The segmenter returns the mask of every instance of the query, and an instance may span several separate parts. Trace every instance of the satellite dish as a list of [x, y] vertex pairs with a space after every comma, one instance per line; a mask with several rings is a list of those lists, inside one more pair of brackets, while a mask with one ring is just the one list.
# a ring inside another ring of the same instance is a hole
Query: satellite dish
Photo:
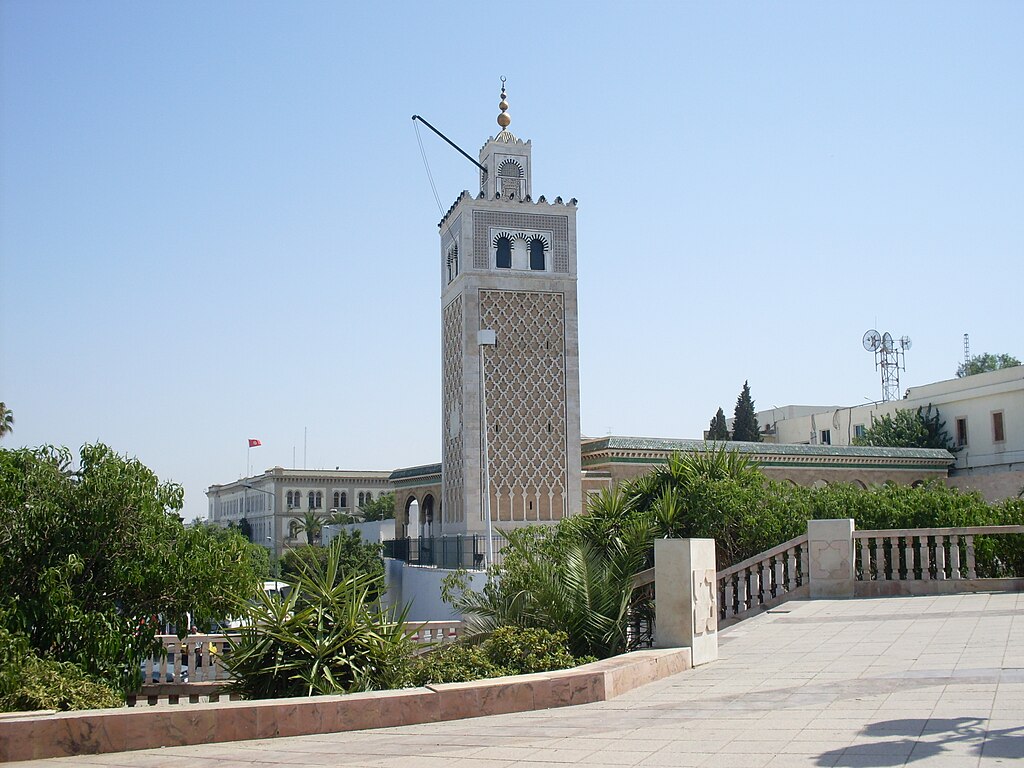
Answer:
[[907, 350], [911, 349], [912, 345], [912, 341], [909, 336], [904, 336], [900, 338], [900, 344], [902, 349]]
[[890, 351], [894, 349], [893, 342], [893, 338], [889, 332], [885, 332], [882, 337], [882, 346], [884, 350]]
[[881, 337], [877, 330], [872, 329], [865, 332], [862, 339], [863, 348], [868, 351], [876, 351], [881, 343]]

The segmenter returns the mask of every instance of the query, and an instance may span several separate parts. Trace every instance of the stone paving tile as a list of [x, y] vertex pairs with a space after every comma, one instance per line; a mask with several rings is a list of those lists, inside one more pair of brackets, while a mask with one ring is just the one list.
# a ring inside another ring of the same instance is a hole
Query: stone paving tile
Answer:
[[317, 766], [348, 768], [554, 768], [558, 766], [727, 766], [911, 766], [915, 768], [1002, 766], [1024, 759], [1024, 595], [978, 595], [789, 603], [786, 613], [764, 614], [723, 631], [719, 662], [663, 680], [608, 702], [571, 708], [375, 730], [10, 764], [27, 768], [203, 768]]

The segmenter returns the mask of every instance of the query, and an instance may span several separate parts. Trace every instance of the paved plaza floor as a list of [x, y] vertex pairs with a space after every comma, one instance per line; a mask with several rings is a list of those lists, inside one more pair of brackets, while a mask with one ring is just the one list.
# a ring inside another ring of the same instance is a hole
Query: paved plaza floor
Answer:
[[137, 766], [141, 768], [229, 768], [320, 766], [407, 768], [551, 768], [568, 763], [584, 766], [915, 766], [920, 768], [1024, 765], [1024, 594], [973, 594], [952, 596], [792, 602], [720, 633], [720, 661], [662, 680], [608, 702], [567, 708], [395, 728], [15, 763], [21, 766]]

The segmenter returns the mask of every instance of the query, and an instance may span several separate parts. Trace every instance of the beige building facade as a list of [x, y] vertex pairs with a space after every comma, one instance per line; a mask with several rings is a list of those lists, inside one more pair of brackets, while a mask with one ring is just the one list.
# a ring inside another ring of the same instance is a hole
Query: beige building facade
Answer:
[[230, 524], [239, 525], [243, 519], [250, 525], [252, 541], [266, 547], [277, 557], [286, 549], [306, 543], [305, 535], [297, 530], [305, 513], [311, 510], [326, 518], [336, 511], [353, 515], [366, 503], [392, 491], [389, 471], [311, 470], [275, 467], [257, 476], [242, 478], [231, 483], [211, 485], [207, 490], [209, 508], [208, 521], [225, 527]]

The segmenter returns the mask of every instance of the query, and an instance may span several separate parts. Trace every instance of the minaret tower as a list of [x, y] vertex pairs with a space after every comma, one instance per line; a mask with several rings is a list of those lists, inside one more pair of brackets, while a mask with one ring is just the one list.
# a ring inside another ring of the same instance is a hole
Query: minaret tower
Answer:
[[445, 535], [486, 531], [484, 488], [489, 487], [491, 523], [500, 528], [558, 520], [581, 511], [578, 329], [576, 277], [576, 200], [532, 198], [532, 143], [515, 138], [511, 131], [503, 77], [497, 135], [489, 139], [480, 151], [481, 179], [479, 194], [462, 193], [440, 222], [442, 292], [443, 454], [442, 530]]

